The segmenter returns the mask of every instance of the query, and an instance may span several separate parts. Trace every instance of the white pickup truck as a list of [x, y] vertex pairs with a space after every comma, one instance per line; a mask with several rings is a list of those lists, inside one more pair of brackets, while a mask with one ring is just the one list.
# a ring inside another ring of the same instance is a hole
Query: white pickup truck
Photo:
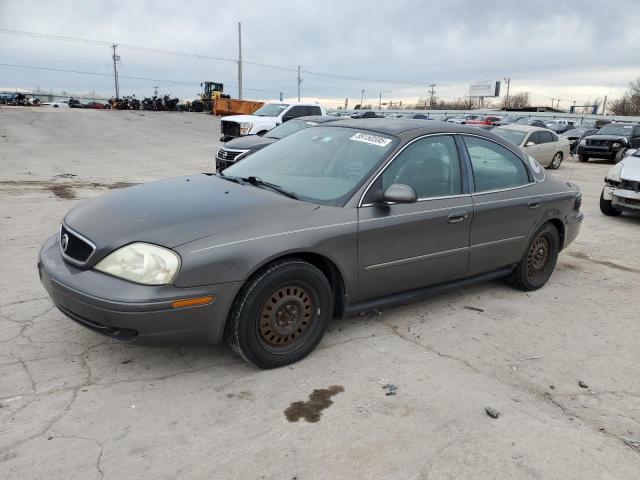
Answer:
[[237, 137], [254, 134], [261, 135], [278, 125], [291, 119], [305, 116], [320, 115], [326, 115], [325, 109], [317, 103], [273, 103], [266, 104], [251, 115], [242, 115], [226, 116], [221, 119], [221, 141], [225, 142]]

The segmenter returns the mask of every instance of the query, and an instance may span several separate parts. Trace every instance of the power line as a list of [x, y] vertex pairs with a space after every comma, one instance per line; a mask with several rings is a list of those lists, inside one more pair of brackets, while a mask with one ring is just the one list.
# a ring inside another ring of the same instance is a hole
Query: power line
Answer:
[[[109, 77], [113, 77], [113, 74], [66, 69], [29, 65], [25, 65], [0, 63], [0, 66], [20, 68], [42, 70], [59, 72], [79, 74]], [[150, 81], [168, 84], [183, 85], [187, 85], [191, 86], [195, 85], [200, 86], [200, 82], [190, 82], [151, 78], [126, 75], [122, 75], [118, 73], [118, 78], [124, 78], [134, 80]], [[258, 89], [243, 87], [244, 90], [250, 90], [265, 93], [279, 94], [280, 92], [262, 89]], [[233, 84], [231, 87], [235, 87]]]

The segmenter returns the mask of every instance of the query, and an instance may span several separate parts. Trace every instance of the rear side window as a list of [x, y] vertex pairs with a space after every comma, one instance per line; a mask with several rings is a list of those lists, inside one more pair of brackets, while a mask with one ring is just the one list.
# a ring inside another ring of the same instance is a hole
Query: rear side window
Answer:
[[321, 115], [322, 113], [321, 108], [318, 106], [308, 106], [307, 109], [307, 115], [312, 116], [317, 115]]
[[554, 135], [550, 132], [542, 131], [544, 132], [539, 132], [540, 138], [541, 136], [541, 142], [539, 143], [549, 143], [557, 140], [557, 136], [554, 140]]
[[529, 174], [524, 164], [520, 158], [508, 149], [496, 143], [481, 138], [465, 136], [464, 141], [467, 148], [472, 165], [476, 192], [481, 192], [516, 187], [529, 183]]

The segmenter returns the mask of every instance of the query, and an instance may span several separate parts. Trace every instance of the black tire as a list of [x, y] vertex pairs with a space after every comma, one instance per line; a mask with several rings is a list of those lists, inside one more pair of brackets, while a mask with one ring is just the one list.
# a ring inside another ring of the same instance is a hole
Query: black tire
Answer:
[[614, 158], [614, 164], [616, 164], [620, 162], [624, 157], [625, 153], [627, 150], [627, 148], [623, 148], [617, 152]]
[[583, 154], [579, 154], [578, 157], [579, 162], [584, 162], [582, 163], [588, 162], [589, 157]]
[[536, 290], [543, 286], [549, 279], [555, 267], [560, 247], [560, 239], [558, 231], [552, 224], [547, 223], [538, 230], [528, 245], [523, 257], [513, 270], [506, 278], [508, 284], [523, 291], [531, 291]]
[[563, 153], [561, 152], [557, 152], [554, 156], [548, 168], [555, 170], [559, 168], [563, 160]]
[[600, 209], [603, 214], [609, 216], [619, 216], [622, 212], [614, 207], [611, 200], [604, 200], [604, 188], [600, 197]]
[[235, 300], [227, 322], [225, 339], [229, 346], [251, 364], [259, 368], [266, 369], [279, 367], [299, 361], [313, 351], [322, 337], [333, 310], [333, 296], [332, 289], [326, 277], [318, 268], [300, 259], [290, 258], [277, 261], [266, 266], [252, 276], [242, 288]]

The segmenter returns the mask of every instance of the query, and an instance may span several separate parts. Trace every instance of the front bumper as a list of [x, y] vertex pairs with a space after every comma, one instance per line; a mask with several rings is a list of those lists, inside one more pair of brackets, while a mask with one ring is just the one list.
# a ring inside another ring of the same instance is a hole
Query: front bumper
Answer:
[[[42, 284], [59, 310], [74, 321], [92, 330], [118, 340], [151, 345], [175, 345], [195, 343], [218, 343], [222, 340], [229, 309], [240, 286], [238, 282], [187, 288], [171, 286], [152, 286], [140, 285], [110, 276], [94, 270], [83, 270], [63, 260], [55, 235], [47, 240], [40, 251], [38, 269]], [[216, 300], [206, 305], [173, 309], [171, 305], [175, 300], [201, 297], [209, 295], [214, 296]]]
[[623, 189], [608, 185], [606, 185], [603, 191], [603, 199], [612, 201], [612, 206], [621, 211], [634, 212], [640, 212], [640, 192], [636, 191]]
[[584, 155], [590, 158], [595, 158], [611, 160], [615, 159], [619, 149], [613, 150], [607, 147], [603, 147], [587, 146], [579, 145], [577, 150], [579, 155]]

